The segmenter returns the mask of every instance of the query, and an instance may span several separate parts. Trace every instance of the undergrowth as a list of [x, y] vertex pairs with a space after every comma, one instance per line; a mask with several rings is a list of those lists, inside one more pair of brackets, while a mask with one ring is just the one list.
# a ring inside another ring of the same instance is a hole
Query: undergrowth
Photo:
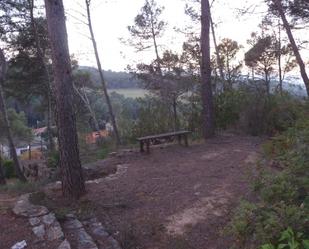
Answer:
[[260, 199], [256, 202], [243, 201], [235, 212], [233, 219], [226, 230], [235, 237], [235, 248], [255, 249], [259, 248], [266, 249], [308, 249], [309, 229], [309, 125], [308, 114], [304, 116], [298, 120], [294, 126], [288, 129], [280, 135], [273, 138], [263, 146], [264, 150], [264, 161], [259, 164], [258, 171], [258, 175], [255, 180], [253, 187]]

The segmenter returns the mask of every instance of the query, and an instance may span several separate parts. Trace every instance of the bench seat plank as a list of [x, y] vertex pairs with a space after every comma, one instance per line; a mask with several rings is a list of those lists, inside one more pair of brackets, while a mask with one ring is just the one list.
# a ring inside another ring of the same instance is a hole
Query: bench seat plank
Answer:
[[143, 152], [144, 152], [144, 144], [146, 144], [146, 148], [148, 153], [149, 153], [150, 142], [153, 140], [157, 139], [164, 138], [178, 137], [179, 145], [181, 142], [181, 137], [184, 136], [185, 146], [188, 146], [188, 142], [187, 135], [191, 133], [192, 132], [184, 130], [182, 131], [178, 131], [166, 133], [161, 134], [153, 135], [137, 138], [137, 142], [138, 140], [140, 143], [140, 151]]
[[147, 136], [138, 138], [136, 139], [139, 141], [149, 140], [159, 138], [163, 138], [172, 136], [183, 135], [191, 133], [190, 131], [179, 131], [175, 132], [172, 132], [160, 134]]

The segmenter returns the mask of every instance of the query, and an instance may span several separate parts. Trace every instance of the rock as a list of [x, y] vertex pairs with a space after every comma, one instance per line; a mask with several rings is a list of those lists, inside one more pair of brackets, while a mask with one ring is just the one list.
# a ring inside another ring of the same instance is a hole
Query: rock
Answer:
[[93, 236], [96, 242], [100, 247], [100, 248], [113, 249], [121, 249], [120, 244], [111, 236], [109, 234], [101, 223], [95, 218], [92, 218], [90, 219], [82, 222], [87, 230], [91, 236]]
[[73, 214], [68, 214], [67, 213], [66, 218], [71, 219], [75, 219], [77, 217]]
[[110, 236], [108, 239], [108, 241], [111, 245], [113, 249], [121, 249], [119, 242], [114, 239], [114, 238]]
[[29, 198], [30, 194], [24, 194], [26, 195], [22, 195], [16, 203], [13, 209], [13, 211], [16, 215], [30, 218], [42, 216], [48, 214], [49, 212], [47, 208], [43, 206], [36, 206], [30, 203]]
[[78, 242], [78, 246], [77, 249], [98, 249], [98, 248], [91, 237], [85, 230], [86, 229], [82, 228], [78, 230], [76, 230], [76, 234]]
[[73, 219], [69, 219], [64, 222], [64, 225], [65, 229], [71, 230], [78, 229], [79, 229], [83, 227], [82, 223], [78, 220], [74, 218]]
[[48, 228], [47, 233], [47, 239], [50, 241], [62, 239], [64, 238], [64, 235], [61, 227], [59, 223], [59, 222], [55, 221], [57, 222], [54, 222], [52, 226]]
[[71, 247], [68, 241], [66, 240], [65, 240], [59, 245], [58, 249], [71, 249]]
[[112, 152], [110, 153], [109, 154], [110, 157], [115, 157], [117, 154], [117, 152]]
[[11, 249], [23, 249], [27, 247], [27, 244], [25, 240], [22, 241], [17, 243], [13, 246], [12, 245]]
[[37, 226], [32, 229], [33, 232], [36, 236], [37, 237], [40, 239], [44, 239], [45, 233], [45, 229], [44, 225], [39, 225], [41, 226]]
[[102, 237], [108, 237], [109, 235], [104, 228], [101, 223], [93, 223], [90, 228], [92, 233], [97, 236]]
[[32, 226], [38, 226], [40, 224], [41, 220], [39, 218], [35, 217], [34, 218], [30, 218], [29, 221], [29, 222], [31, 225]]
[[42, 219], [43, 223], [49, 226], [55, 222], [56, 220], [56, 218], [54, 214], [53, 213], [49, 213], [49, 214], [42, 217]]
[[83, 166], [83, 174], [86, 180], [91, 180], [99, 178], [100, 172], [97, 168], [93, 168], [88, 166]]

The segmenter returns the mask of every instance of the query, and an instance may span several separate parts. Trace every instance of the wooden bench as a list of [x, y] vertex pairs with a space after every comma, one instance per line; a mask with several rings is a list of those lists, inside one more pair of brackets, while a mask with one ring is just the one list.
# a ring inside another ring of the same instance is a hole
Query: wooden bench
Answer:
[[174, 131], [176, 132], [172, 132], [161, 134], [153, 135], [137, 138], [137, 142], [138, 140], [140, 144], [140, 152], [144, 152], [144, 144], [146, 144], [146, 149], [148, 154], [150, 151], [150, 145], [152, 142], [152, 144], [162, 139], [166, 140], [170, 140], [176, 136], [180, 145], [181, 143], [182, 138], [184, 138], [185, 145], [187, 148], [188, 144], [188, 134], [192, 133], [189, 131]]

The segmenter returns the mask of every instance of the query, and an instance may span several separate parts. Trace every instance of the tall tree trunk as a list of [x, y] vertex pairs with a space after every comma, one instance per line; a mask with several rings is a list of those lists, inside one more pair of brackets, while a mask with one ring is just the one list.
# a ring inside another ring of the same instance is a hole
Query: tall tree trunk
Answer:
[[211, 13], [211, 10], [210, 13], [210, 21], [212, 33], [214, 46], [215, 46], [216, 58], [217, 64], [219, 68], [219, 73], [221, 80], [224, 80], [223, 66], [221, 62], [220, 57], [217, 41], [215, 30], [215, 29]]
[[85, 0], [87, 11], [88, 25], [90, 33], [94, 51], [96, 59], [98, 69], [101, 82], [105, 97], [108, 107], [109, 113], [111, 120], [117, 145], [120, 145], [121, 143], [120, 137], [115, 117], [110, 99], [107, 89], [106, 82], [104, 77], [100, 59], [99, 56], [97, 46], [93, 29], [92, 24], [90, 8], [90, 0]]
[[270, 94], [270, 83], [269, 74], [267, 68], [264, 69], [265, 83], [267, 96], [271, 95]]
[[10, 124], [7, 113], [6, 103], [5, 103], [3, 87], [2, 86], [5, 80], [6, 71], [7, 69], [5, 57], [3, 52], [1, 48], [0, 51], [0, 112], [3, 115], [4, 127], [9, 145], [14, 164], [14, 169], [17, 176], [21, 181], [26, 182], [26, 179], [21, 169], [13, 139], [13, 137], [11, 131]]
[[309, 79], [306, 70], [304, 62], [301, 56], [297, 45], [291, 30], [291, 28], [288, 22], [282, 6], [281, 0], [273, 0], [279, 13], [283, 23], [284, 28], [285, 28], [291, 45], [298, 64], [299, 66], [301, 75], [307, 91], [307, 95], [309, 96]]
[[62, 191], [64, 196], [78, 198], [85, 193], [85, 186], [83, 174], [79, 155], [78, 142], [76, 123], [76, 119], [73, 106], [73, 82], [70, 56], [68, 46], [67, 33], [65, 19], [64, 9], [62, 0], [45, 0], [45, 5], [48, 27], [50, 43], [51, 43], [54, 77], [55, 92], [57, 113], [57, 122], [60, 157], [60, 164], [62, 176]]
[[172, 104], [173, 108], [174, 124], [174, 131], [177, 131], [179, 128], [178, 124], [178, 120], [177, 105], [177, 100], [176, 96], [173, 96], [172, 99], [173, 103]]
[[279, 20], [278, 23], [278, 54], [278, 63], [279, 79], [279, 90], [281, 97], [283, 93], [283, 83], [282, 66], [282, 59], [281, 42], [281, 38], [282, 40], [281, 33], [281, 24]]
[[6, 181], [4, 171], [2, 160], [1, 155], [0, 157], [0, 185], [5, 185], [6, 183]]
[[55, 147], [51, 125], [52, 119], [52, 89], [51, 84], [52, 84], [50, 75], [47, 64], [45, 60], [45, 54], [42, 49], [40, 41], [36, 22], [34, 16], [34, 0], [28, 0], [30, 16], [31, 23], [35, 39], [35, 43], [37, 51], [38, 56], [41, 61], [47, 81], [46, 88], [47, 86], [47, 103], [48, 107], [47, 112], [47, 130], [49, 149], [50, 151], [54, 151]]
[[74, 92], [75, 91], [76, 93], [80, 98], [88, 110], [90, 115], [93, 120], [95, 127], [96, 131], [98, 131], [100, 130], [98, 121], [96, 117], [96, 115], [90, 103], [89, 99], [86, 94], [84, 90], [82, 94], [73, 83]]
[[153, 18], [151, 15], [151, 28], [153, 43], [155, 51], [156, 58], [157, 62], [157, 68], [159, 72], [161, 79], [161, 85], [163, 82], [163, 75], [161, 65], [161, 59], [159, 55], [158, 46], [155, 32], [154, 27]]
[[208, 0], [201, 0], [201, 51], [202, 55], [201, 64], [201, 71], [202, 93], [203, 117], [203, 135], [205, 139], [215, 136], [215, 117], [213, 99], [212, 89], [211, 82], [211, 71], [210, 48], [210, 8]]

